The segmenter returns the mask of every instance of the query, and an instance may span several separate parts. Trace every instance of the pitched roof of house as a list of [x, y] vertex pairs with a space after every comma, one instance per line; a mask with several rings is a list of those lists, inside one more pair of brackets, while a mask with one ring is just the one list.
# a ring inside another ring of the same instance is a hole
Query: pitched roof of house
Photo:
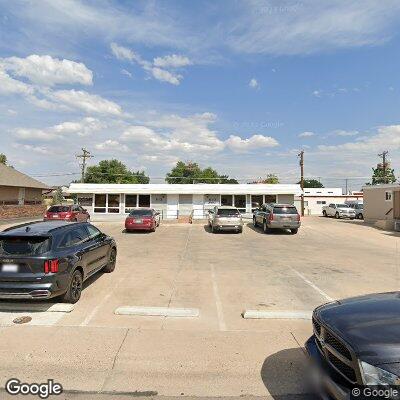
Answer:
[[24, 187], [27, 188], [50, 189], [47, 185], [20, 172], [13, 168], [0, 163], [0, 186]]

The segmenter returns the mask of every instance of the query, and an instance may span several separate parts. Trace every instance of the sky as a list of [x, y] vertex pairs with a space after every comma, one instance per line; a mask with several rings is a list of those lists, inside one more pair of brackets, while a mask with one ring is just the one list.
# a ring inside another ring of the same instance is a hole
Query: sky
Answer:
[[400, 122], [399, 118], [400, 82], [400, 1], [392, 0], [269, 1], [265, 0], [189, 1], [113, 1], [43, 0], [39, 2], [24, 0], [0, 0], [0, 152], [5, 153], [14, 167], [49, 184], [65, 184], [78, 177], [80, 167], [76, 156], [83, 146], [92, 153], [91, 166], [104, 159], [118, 158], [133, 170], [144, 169], [154, 183], [162, 182], [166, 174], [178, 160], [198, 162], [203, 167], [210, 166], [243, 182], [276, 173], [283, 183], [296, 182], [299, 177], [298, 152], [305, 150], [305, 177], [320, 178], [327, 186], [342, 186], [345, 178], [349, 178], [351, 188], [355, 190], [371, 176], [371, 169], [379, 160], [378, 154], [387, 149], [396, 174], [400, 171]]

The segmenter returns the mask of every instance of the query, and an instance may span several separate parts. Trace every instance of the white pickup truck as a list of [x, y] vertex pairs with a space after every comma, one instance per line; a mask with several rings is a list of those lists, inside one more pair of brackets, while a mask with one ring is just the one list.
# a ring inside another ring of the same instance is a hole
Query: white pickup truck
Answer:
[[322, 213], [324, 217], [334, 217], [337, 219], [341, 218], [345, 218], [354, 219], [356, 215], [355, 210], [346, 204], [332, 203], [327, 206], [322, 207]]

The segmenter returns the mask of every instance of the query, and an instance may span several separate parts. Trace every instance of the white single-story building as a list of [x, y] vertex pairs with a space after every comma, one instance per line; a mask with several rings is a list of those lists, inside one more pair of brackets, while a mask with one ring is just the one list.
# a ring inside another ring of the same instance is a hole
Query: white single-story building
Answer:
[[[322, 207], [329, 204], [334, 203], [363, 202], [363, 193], [359, 192], [356, 194], [343, 194], [342, 188], [304, 188], [304, 206], [306, 215], [322, 215]], [[300, 200], [300, 196], [295, 198], [296, 204]]]
[[176, 219], [193, 214], [193, 218], [204, 218], [207, 211], [216, 205], [229, 205], [236, 206], [242, 213], [251, 213], [260, 203], [275, 202], [289, 204], [294, 204], [294, 197], [301, 194], [301, 187], [296, 184], [86, 184], [72, 183], [68, 189], [68, 193], [77, 196], [78, 202], [88, 210], [91, 215], [125, 215], [137, 207], [151, 207], [159, 211], [164, 219]]

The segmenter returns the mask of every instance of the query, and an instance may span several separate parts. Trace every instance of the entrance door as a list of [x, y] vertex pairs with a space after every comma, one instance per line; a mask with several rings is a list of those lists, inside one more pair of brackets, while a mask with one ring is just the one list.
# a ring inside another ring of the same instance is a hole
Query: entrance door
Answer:
[[188, 216], [190, 215], [193, 208], [193, 195], [191, 194], [180, 194], [179, 197], [179, 216]]

